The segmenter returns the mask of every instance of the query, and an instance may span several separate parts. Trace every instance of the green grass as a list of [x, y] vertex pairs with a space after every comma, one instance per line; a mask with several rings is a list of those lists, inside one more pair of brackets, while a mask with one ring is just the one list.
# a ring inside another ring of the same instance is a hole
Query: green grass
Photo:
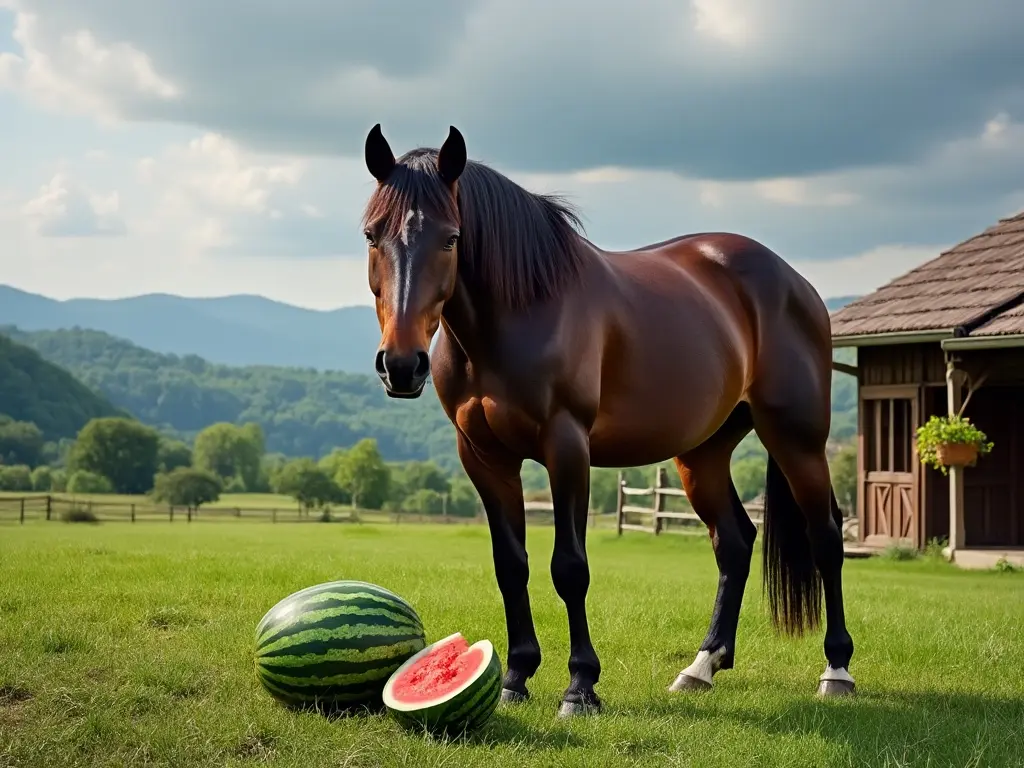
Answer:
[[163, 526], [28, 524], [0, 530], [0, 766], [292, 766], [759, 766], [1008, 766], [1024, 762], [1020, 731], [1024, 718], [1024, 574], [962, 572], [932, 559], [846, 562], [847, 616], [857, 647], [852, 668], [861, 694], [852, 700], [820, 702], [813, 695], [823, 664], [820, 633], [797, 641], [776, 637], [765, 618], [755, 566], [741, 622], [736, 669], [719, 674], [714, 692], [692, 696], [670, 695], [665, 687], [692, 658], [706, 630], [717, 579], [709, 546], [703, 537], [592, 534], [590, 549], [593, 579], [588, 603], [592, 633], [605, 670], [598, 688], [607, 708], [599, 718], [565, 724], [553, 718], [567, 679], [567, 619], [548, 576], [552, 530], [535, 528], [529, 541], [533, 566], [531, 597], [545, 657], [526, 706], [500, 710], [481, 733], [448, 743], [405, 733], [386, 715], [334, 719], [290, 712], [274, 703], [253, 678], [251, 649], [255, 624], [278, 599], [304, 586], [337, 578], [365, 579], [393, 589], [417, 606], [432, 640], [460, 630], [470, 639], [491, 638], [504, 658], [506, 639], [485, 526], [271, 525], [240, 522], [236, 525]]

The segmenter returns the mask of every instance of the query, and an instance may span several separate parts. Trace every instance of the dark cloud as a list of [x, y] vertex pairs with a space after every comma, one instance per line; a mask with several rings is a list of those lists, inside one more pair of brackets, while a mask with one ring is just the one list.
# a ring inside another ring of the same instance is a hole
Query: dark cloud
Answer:
[[265, 149], [358, 155], [368, 127], [381, 121], [396, 151], [442, 141], [450, 122], [466, 134], [472, 155], [512, 170], [558, 172], [604, 165], [673, 169], [688, 175], [716, 179], [745, 179], [814, 173], [919, 160], [940, 143], [970, 135], [1000, 110], [1013, 119], [1023, 117], [1024, 72], [1020, 56], [1024, 6], [1019, 0], [869, 0], [839, 4], [808, 0], [723, 0], [688, 4], [667, 0], [639, 0], [629, 3], [443, 0], [425, 6], [357, 2], [156, 0], [133, 4], [104, 0], [19, 0], [25, 8], [39, 14], [41, 40], [57, 41], [66, 32], [88, 28], [102, 44], [125, 41], [148, 53], [157, 72], [182, 87], [183, 97], [168, 103], [127, 92], [106, 94], [119, 113], [132, 118], [185, 122], [225, 130]]

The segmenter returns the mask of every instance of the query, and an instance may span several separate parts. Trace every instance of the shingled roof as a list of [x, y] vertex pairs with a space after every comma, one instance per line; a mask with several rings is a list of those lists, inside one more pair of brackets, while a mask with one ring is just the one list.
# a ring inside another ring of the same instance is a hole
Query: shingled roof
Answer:
[[887, 284], [873, 293], [857, 299], [831, 315], [833, 338], [899, 333], [945, 332], [971, 336], [1024, 333], [1024, 211], [1002, 221]]

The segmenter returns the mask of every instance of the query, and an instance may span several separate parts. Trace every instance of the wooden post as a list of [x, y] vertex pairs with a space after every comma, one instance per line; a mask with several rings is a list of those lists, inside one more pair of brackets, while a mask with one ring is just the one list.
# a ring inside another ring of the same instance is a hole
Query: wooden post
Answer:
[[20, 502], [19, 522], [24, 525], [25, 519], [25, 499], [21, 497]]
[[618, 474], [616, 512], [616, 529], [618, 537], [622, 535], [622, 529], [624, 513], [623, 512], [625, 493], [624, 495], [623, 488], [625, 485], [624, 473], [620, 470]]
[[664, 467], [658, 466], [656, 470], [654, 497], [653, 533], [658, 536], [662, 532], [663, 520], [658, 514], [665, 511], [666, 495], [660, 491], [667, 486], [667, 474]]
[[173, 506], [169, 506], [169, 520], [172, 524], [173, 523], [174, 517], [174, 508]]
[[192, 522], [192, 510], [191, 506], [187, 506], [187, 522], [190, 523]]
[[46, 499], [46, 520], [50, 522], [52, 515], [52, 496], [47, 494]]
[[130, 519], [132, 523], [136, 523], [136, 506], [133, 502], [130, 506]]
[[[952, 466], [947, 469], [949, 473], [950, 507], [949, 512], [950, 516], [948, 554], [949, 559], [955, 561], [956, 551], [965, 547], [964, 498], [964, 468], [960, 466]], [[966, 373], [956, 367], [956, 361], [952, 359], [947, 362], [946, 380], [947, 384], [947, 402], [949, 415], [958, 414], [962, 405], [963, 387], [966, 380]]]

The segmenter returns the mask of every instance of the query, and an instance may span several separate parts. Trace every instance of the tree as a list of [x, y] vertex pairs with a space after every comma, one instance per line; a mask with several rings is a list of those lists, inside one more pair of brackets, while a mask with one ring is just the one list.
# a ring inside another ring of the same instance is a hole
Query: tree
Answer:
[[222, 422], [203, 429], [196, 437], [193, 450], [193, 464], [198, 469], [203, 469], [220, 477], [226, 484], [233, 478], [238, 478], [245, 490], [254, 491], [259, 485], [264, 447], [263, 435], [259, 426], [255, 424], [238, 425]]
[[0, 466], [0, 491], [25, 492], [33, 490], [31, 472], [30, 468], [25, 465], [16, 465], [12, 466]]
[[190, 467], [192, 463], [192, 450], [187, 444], [179, 440], [161, 439], [158, 453], [159, 471], [167, 474], [180, 467]]
[[830, 473], [833, 486], [838, 501], [841, 507], [848, 512], [855, 508], [857, 495], [857, 447], [855, 443], [851, 443], [844, 446], [834, 455], [830, 464]]
[[445, 510], [445, 497], [436, 491], [428, 488], [422, 488], [405, 498], [401, 504], [401, 510], [408, 513], [424, 515], [441, 515]]
[[450, 493], [451, 489], [451, 482], [449, 477], [440, 466], [431, 461], [414, 461], [394, 465], [391, 470], [391, 498], [398, 502], [422, 489], [429, 489], [443, 495]]
[[738, 494], [742, 502], [750, 502], [765, 490], [767, 466], [766, 460], [755, 456], [751, 456], [734, 462], [731, 467], [732, 478]]
[[603, 468], [591, 468], [590, 495], [590, 508], [600, 513], [610, 514], [616, 512], [618, 488], [618, 470]]
[[178, 467], [171, 471], [161, 473], [156, 476], [152, 496], [154, 500], [176, 506], [185, 506], [197, 509], [203, 504], [215, 501], [219, 498], [222, 488], [221, 479], [210, 472], [189, 467]]
[[335, 448], [328, 454], [322, 457], [317, 465], [322, 469], [332, 478], [336, 478], [346, 455], [346, 450], [339, 448]]
[[310, 458], [300, 458], [287, 463], [277, 472], [272, 481], [275, 492], [293, 497], [307, 509], [319, 508], [331, 503], [339, 503], [343, 501], [343, 492], [329, 475]]
[[104, 494], [113, 493], [114, 487], [108, 477], [89, 471], [81, 469], [73, 472], [67, 481], [66, 489], [69, 494]]
[[340, 463], [335, 482], [350, 494], [353, 505], [368, 509], [380, 509], [387, 499], [390, 486], [390, 471], [380, 454], [375, 439], [365, 438], [348, 450]]
[[475, 517], [482, 508], [479, 496], [475, 488], [469, 480], [464, 478], [455, 478], [451, 484], [451, 490], [447, 506], [447, 513], [456, 517]]
[[83, 427], [68, 458], [71, 471], [82, 470], [106, 477], [116, 492], [124, 494], [139, 494], [148, 492], [152, 487], [158, 467], [159, 435], [154, 429], [130, 419], [117, 417], [93, 419]]
[[0, 415], [0, 464], [36, 466], [42, 462], [45, 441], [43, 433], [33, 422], [16, 421], [6, 416]]
[[40, 466], [33, 470], [31, 474], [32, 490], [42, 492], [55, 490], [53, 489], [54, 474], [53, 470], [47, 466]]

